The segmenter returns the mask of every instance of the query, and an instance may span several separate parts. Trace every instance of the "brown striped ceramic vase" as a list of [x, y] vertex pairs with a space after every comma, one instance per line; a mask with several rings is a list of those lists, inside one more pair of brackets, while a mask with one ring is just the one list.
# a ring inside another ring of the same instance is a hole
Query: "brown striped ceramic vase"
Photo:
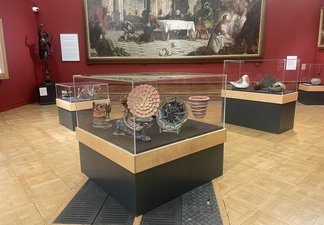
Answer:
[[208, 103], [208, 101], [211, 99], [207, 96], [190, 96], [189, 99], [189, 103], [192, 113], [195, 118], [204, 118], [206, 114]]

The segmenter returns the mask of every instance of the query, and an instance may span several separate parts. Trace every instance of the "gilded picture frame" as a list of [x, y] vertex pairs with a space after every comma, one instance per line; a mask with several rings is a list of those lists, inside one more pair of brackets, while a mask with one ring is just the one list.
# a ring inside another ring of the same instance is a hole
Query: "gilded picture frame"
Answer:
[[6, 55], [6, 51], [4, 37], [3, 27], [2, 23], [2, 19], [0, 17], [0, 80], [7, 79], [9, 79], [9, 73], [7, 59]]
[[225, 59], [249, 59], [262, 58], [263, 54], [263, 46], [266, 0], [83, 0], [84, 10], [86, 41], [86, 51], [87, 63], [171, 63], [194, 62], [206, 62], [221, 61]]
[[324, 48], [324, 29], [323, 25], [324, 15], [324, 7], [322, 7], [320, 11], [319, 29], [318, 36], [318, 48]]

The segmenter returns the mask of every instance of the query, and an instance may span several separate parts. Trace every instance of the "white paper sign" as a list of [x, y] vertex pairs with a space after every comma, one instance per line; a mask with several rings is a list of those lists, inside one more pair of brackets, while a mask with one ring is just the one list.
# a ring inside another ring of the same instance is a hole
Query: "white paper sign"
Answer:
[[60, 38], [62, 57], [62, 61], [80, 61], [79, 50], [78, 38], [78, 34], [60, 34]]
[[296, 70], [297, 68], [297, 56], [287, 56], [286, 66], [286, 70]]
[[39, 91], [40, 96], [47, 96], [48, 95], [47, 92], [47, 88], [45, 87], [41, 87], [40, 86]]
[[302, 70], [306, 70], [306, 64], [302, 64], [301, 69]]

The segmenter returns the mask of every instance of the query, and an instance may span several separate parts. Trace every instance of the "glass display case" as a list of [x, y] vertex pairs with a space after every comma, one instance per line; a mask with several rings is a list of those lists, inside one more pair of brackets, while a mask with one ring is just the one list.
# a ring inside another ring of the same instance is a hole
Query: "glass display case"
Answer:
[[227, 75], [228, 81], [227, 85], [228, 90], [222, 92], [222, 96], [226, 97], [226, 122], [237, 125], [260, 130], [275, 133], [281, 133], [293, 128], [295, 111], [295, 106], [298, 95], [299, 60], [273, 59], [267, 60], [224, 60], [224, 71]]
[[[78, 127], [98, 136], [121, 145], [130, 152], [135, 154], [156, 147], [217, 130], [224, 127], [224, 107], [222, 107], [221, 95], [221, 90], [225, 88], [226, 75], [190, 74], [143, 74], [94, 75], [90, 76], [78, 75], [74, 76], [75, 91], [84, 83], [93, 83], [97, 82], [106, 88], [110, 104], [97, 104], [96, 99], [92, 99], [93, 103], [93, 108], [88, 110], [77, 111], [77, 117]], [[77, 100], [76, 107], [80, 104]]]
[[79, 110], [83, 110], [92, 109], [94, 100], [101, 103], [107, 103], [108, 99], [108, 87], [106, 83], [94, 82], [90, 81], [88, 82], [81, 82], [74, 86], [73, 83], [56, 83], [56, 104], [58, 108], [59, 123], [67, 128], [74, 131], [77, 124], [76, 113], [76, 102], [79, 102], [78, 107]]
[[307, 85], [324, 85], [324, 64], [302, 64], [301, 68], [300, 83], [300, 84]]
[[299, 88], [299, 92], [298, 101], [301, 103], [308, 105], [323, 105], [324, 103], [324, 64], [302, 64], [301, 69]]
[[[225, 89], [226, 75], [203, 74], [163, 73], [140, 73], [135, 74], [88, 75], [74, 75], [74, 84], [77, 88], [81, 83], [98, 82], [107, 84], [109, 101], [104, 103], [93, 100], [91, 109], [85, 110], [79, 110], [81, 102], [77, 101], [77, 121], [76, 136], [79, 143], [81, 171], [85, 174], [125, 207], [135, 215], [141, 215], [221, 175], [223, 170], [224, 143], [226, 139], [226, 130], [224, 126], [225, 109], [221, 95], [221, 90]], [[164, 193], [159, 196], [155, 193]]]
[[101, 99], [107, 99], [107, 84], [103, 83], [90, 82], [88, 83], [80, 83], [76, 86], [74, 87], [72, 82], [68, 83], [56, 83], [56, 97], [59, 99], [70, 102], [85, 101]]
[[296, 92], [298, 87], [299, 67], [299, 59], [295, 60], [279, 59], [270, 59], [266, 60], [224, 60], [224, 74], [227, 74], [228, 80], [228, 89], [235, 90], [254, 92], [262, 93], [279, 94], [283, 94], [287, 93]]

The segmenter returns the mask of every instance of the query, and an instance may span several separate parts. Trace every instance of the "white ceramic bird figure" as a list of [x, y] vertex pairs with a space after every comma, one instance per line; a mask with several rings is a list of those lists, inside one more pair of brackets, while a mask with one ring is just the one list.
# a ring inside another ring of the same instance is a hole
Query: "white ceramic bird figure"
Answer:
[[249, 79], [248, 75], [243, 75], [240, 79], [234, 82], [230, 82], [234, 87], [239, 88], [248, 88], [250, 83], [250, 79]]

